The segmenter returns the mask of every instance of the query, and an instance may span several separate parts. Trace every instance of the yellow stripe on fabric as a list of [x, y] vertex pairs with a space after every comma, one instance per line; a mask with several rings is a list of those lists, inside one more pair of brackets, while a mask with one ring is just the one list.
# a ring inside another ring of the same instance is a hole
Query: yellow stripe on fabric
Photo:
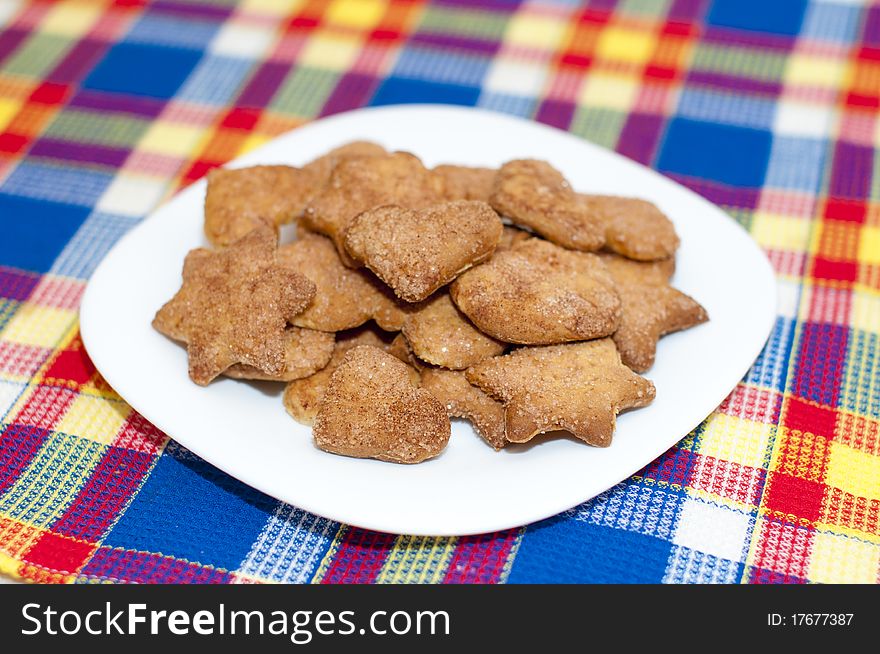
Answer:
[[122, 401], [114, 401], [103, 398], [99, 398], [84, 394], [79, 394], [56, 427], [56, 431], [89, 439], [104, 445], [108, 445], [112, 443], [131, 412], [130, 406]]
[[880, 227], [870, 226], [863, 226], [861, 232], [859, 243], [858, 258], [861, 263], [875, 265], [880, 264]]
[[15, 559], [20, 559], [24, 553], [30, 549], [34, 542], [44, 534], [45, 530], [23, 522], [22, 521], [5, 519], [0, 514], [0, 552]]
[[107, 447], [86, 439], [54, 432], [47, 439], [34, 458], [16, 481], [0, 499], [0, 516], [25, 522], [39, 528], [48, 527], [70, 504], [100, 460]]
[[836, 534], [817, 533], [814, 540], [808, 568], [808, 577], [812, 582], [823, 583], [877, 583], [880, 564], [880, 549], [876, 545]]
[[20, 561], [0, 550], [0, 574], [11, 577], [15, 579], [21, 579], [20, 573], [19, 571], [22, 565]]
[[425, 583], [440, 583], [443, 579], [450, 563], [458, 538], [442, 537], [426, 537], [398, 536], [376, 580], [378, 584]]
[[56, 4], [47, 13], [39, 27], [40, 33], [49, 33], [72, 37], [84, 37], [105, 10], [106, 0], [102, 2], [98, 0], [68, 0]]
[[714, 413], [704, 422], [704, 429], [700, 437], [698, 451], [701, 455], [710, 456], [719, 460], [729, 461], [754, 468], [762, 468], [766, 463], [768, 446], [776, 432], [776, 425], [750, 420], [722, 413]]
[[323, 580], [331, 566], [338, 552], [348, 528], [345, 524], [340, 526], [333, 538], [330, 546], [318, 566], [310, 582], [313, 584], [319, 584]]
[[829, 448], [829, 454], [825, 482], [830, 485], [857, 496], [873, 500], [880, 500], [880, 457], [854, 449], [841, 443], [831, 442]]
[[3, 340], [46, 348], [53, 348], [69, 329], [76, 320], [76, 311], [40, 306], [26, 302], [18, 309], [13, 317], [2, 331]]
[[498, 583], [506, 583], [511, 571], [514, 562], [526, 531], [526, 527], [520, 527], [509, 552], [501, 573], [498, 579]]

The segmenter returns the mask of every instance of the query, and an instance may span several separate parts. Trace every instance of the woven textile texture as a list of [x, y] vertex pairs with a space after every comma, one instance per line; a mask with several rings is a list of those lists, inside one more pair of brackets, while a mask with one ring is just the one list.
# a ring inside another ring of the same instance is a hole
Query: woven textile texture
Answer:
[[[0, 0], [0, 572], [40, 582], [445, 582], [717, 582], [742, 583], [877, 582], [880, 564], [880, 7], [839, 0], [642, 0], [548, 1], [226, 0], [87, 0], [58, 2]], [[549, 123], [651, 166], [722, 206], [766, 250], [777, 272], [779, 303], [774, 331], [758, 361], [724, 403], [684, 440], [638, 474], [567, 513], [524, 528], [475, 537], [421, 538], [374, 533], [334, 523], [261, 495], [212, 467], [150, 425], [113, 392], [92, 367], [78, 336], [77, 309], [87, 278], [115, 241], [171, 194], [208, 170], [311, 119], [363, 106], [403, 102], [442, 102], [477, 106]]]

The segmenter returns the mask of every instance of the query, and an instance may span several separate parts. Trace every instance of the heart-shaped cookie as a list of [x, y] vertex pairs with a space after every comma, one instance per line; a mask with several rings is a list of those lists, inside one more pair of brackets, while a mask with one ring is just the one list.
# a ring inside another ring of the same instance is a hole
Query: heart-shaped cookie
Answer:
[[430, 393], [414, 385], [410, 377], [409, 366], [379, 348], [366, 345], [356, 347], [349, 351], [331, 377], [314, 422], [313, 433], [317, 447], [328, 452], [361, 458], [371, 458], [398, 463], [417, 463], [438, 455], [445, 448], [450, 435], [450, 424], [445, 407]]

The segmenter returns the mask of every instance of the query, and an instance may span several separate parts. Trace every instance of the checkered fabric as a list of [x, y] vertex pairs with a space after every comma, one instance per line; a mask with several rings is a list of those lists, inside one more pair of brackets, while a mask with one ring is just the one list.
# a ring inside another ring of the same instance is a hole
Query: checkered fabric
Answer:
[[[376, 582], [878, 582], [880, 550], [880, 6], [841, 0], [655, 0], [536, 1], [380, 0], [74, 0], [61, 2], [0, 0], [0, 416], [0, 572], [42, 582]], [[725, 208], [764, 248], [775, 267], [780, 301], [774, 330], [760, 358], [724, 403], [684, 440], [630, 479], [562, 515], [519, 529], [474, 537], [422, 538], [368, 532], [326, 520], [262, 495], [215, 469], [161, 433], [122, 401], [94, 370], [78, 336], [77, 307], [87, 279], [111, 245], [164, 199], [211, 168], [313, 118], [358, 107], [401, 102], [443, 102], [483, 107], [555, 125], [660, 170]]]

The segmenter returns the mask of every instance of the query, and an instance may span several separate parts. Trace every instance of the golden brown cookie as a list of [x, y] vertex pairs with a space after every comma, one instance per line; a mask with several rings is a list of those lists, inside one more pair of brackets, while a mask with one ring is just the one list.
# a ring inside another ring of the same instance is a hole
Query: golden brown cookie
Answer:
[[187, 343], [190, 377], [196, 384], [205, 385], [233, 364], [240, 363], [256, 368], [265, 375], [276, 377], [283, 374], [287, 366], [289, 338], [285, 328], [311, 301], [315, 293], [315, 285], [306, 278], [278, 264], [276, 260], [276, 235], [268, 225], [261, 225], [219, 253], [197, 248], [188, 254], [184, 263], [182, 286], [175, 296], [158, 311], [152, 325], [167, 336]]
[[631, 259], [646, 261], [660, 260], [673, 256], [680, 242], [672, 223], [653, 203], [637, 198], [580, 194], [579, 198], [588, 211], [605, 225], [605, 248]]
[[505, 225], [503, 229], [502, 235], [496, 248], [496, 252], [512, 249], [516, 245], [521, 242], [529, 239], [533, 237], [531, 233], [515, 227]]
[[[313, 176], [320, 187], [327, 183], [335, 166], [341, 161], [348, 159], [361, 158], [388, 155], [387, 151], [380, 145], [367, 141], [354, 141], [333, 149], [324, 155], [303, 166], [304, 170]], [[315, 188], [317, 193], [321, 188]]]
[[589, 444], [602, 447], [610, 445], [618, 413], [625, 409], [646, 406], [655, 398], [655, 389], [653, 383], [637, 375], [621, 363], [616, 347], [610, 337], [587, 342], [534, 348], [522, 348], [505, 355], [484, 361], [468, 370], [466, 376], [468, 380], [504, 403], [506, 435], [510, 442], [527, 442], [537, 434], [560, 429], [565, 430]]
[[402, 310], [398, 308], [394, 297], [380, 280], [367, 270], [355, 270], [344, 266], [332, 242], [325, 237], [311, 232], [301, 231], [298, 240], [278, 247], [278, 262], [307, 277], [316, 284], [316, 294], [311, 304], [293, 320], [293, 324], [301, 327], [331, 332], [354, 328], [374, 317], [384, 328], [400, 329], [403, 319]]
[[434, 204], [442, 199], [437, 181], [415, 156], [408, 153], [396, 152], [380, 156], [346, 158], [339, 162], [332, 171], [329, 182], [307, 207], [302, 217], [302, 223], [309, 229], [329, 236], [335, 244], [344, 263], [353, 267], [358, 264], [346, 253], [343, 241], [343, 233], [355, 216], [374, 207], [391, 204], [413, 209], [419, 209]]
[[489, 168], [452, 165], [439, 165], [432, 170], [433, 174], [439, 178], [443, 196], [447, 200], [476, 200], [488, 203], [493, 190], [495, 178], [497, 171]]
[[[304, 424], [311, 425], [314, 421], [320, 401], [323, 397], [331, 376], [349, 350], [359, 345], [370, 345], [384, 349], [406, 362], [409, 353], [396, 337], [390, 344], [386, 333], [377, 331], [372, 325], [338, 333], [332, 355], [327, 365], [310, 376], [292, 381], [286, 386], [283, 398], [284, 407], [294, 419]], [[418, 372], [411, 368], [410, 377], [415, 385], [419, 380]], [[402, 335], [397, 336], [402, 340]]]
[[435, 365], [451, 369], [464, 369], [486, 358], [501, 354], [505, 348], [503, 344], [477, 330], [471, 323], [456, 307], [446, 292], [440, 292], [419, 305], [417, 309], [411, 311], [404, 322], [403, 333], [414, 354], [422, 360]]
[[658, 339], [665, 334], [685, 329], [707, 321], [708, 315], [705, 309], [691, 297], [670, 286], [669, 281], [674, 265], [672, 259], [653, 262], [637, 262], [616, 255], [602, 254], [602, 258], [615, 282], [622, 302], [621, 319], [620, 324], [613, 338], [619, 350], [622, 362], [637, 372], [645, 372], [654, 364]]
[[586, 251], [598, 250], [605, 242], [605, 225], [600, 218], [590, 212], [562, 175], [546, 162], [535, 160], [516, 160], [507, 163], [498, 171], [490, 204], [502, 215], [514, 223], [528, 228], [555, 243], [571, 249]]
[[362, 458], [371, 458], [398, 463], [417, 463], [438, 455], [445, 448], [450, 435], [450, 423], [444, 407], [433, 395], [412, 383], [408, 366], [393, 356], [376, 347], [364, 345], [349, 350], [331, 377], [325, 394], [320, 404], [313, 428], [315, 442], [320, 449], [333, 453]]
[[207, 186], [204, 208], [204, 231], [209, 242], [216, 246], [226, 246], [237, 240], [259, 225], [264, 224], [277, 231], [279, 225], [291, 222], [301, 213], [314, 191], [314, 181], [312, 175], [294, 167], [279, 165], [267, 165], [236, 169], [213, 168], [207, 175]]
[[395, 295], [408, 302], [419, 302], [466, 270], [489, 257], [493, 252], [502, 232], [502, 224], [496, 213], [486, 203], [475, 201], [455, 201], [435, 205], [423, 210], [414, 210], [396, 206], [382, 206], [363, 212], [353, 219], [346, 230], [344, 238], [345, 246], [351, 257], [363, 263], [395, 291]]
[[494, 449], [499, 450], [507, 443], [504, 424], [504, 408], [502, 404], [468, 382], [463, 371], [446, 370], [437, 368], [425, 368], [421, 374], [422, 387], [432, 393], [446, 408], [449, 416], [463, 418], [469, 420], [478, 434]]
[[256, 368], [242, 364], [234, 364], [222, 373], [232, 378], [274, 381], [290, 381], [310, 376], [325, 367], [329, 361], [334, 350], [335, 334], [296, 327], [288, 327], [287, 332], [288, 338], [286, 364], [283, 373], [277, 376], [268, 375]]
[[549, 344], [596, 338], [613, 334], [619, 322], [620, 302], [612, 279], [597, 255], [567, 250], [540, 239], [533, 238], [518, 244], [510, 250], [499, 252], [487, 262], [461, 275], [450, 287], [450, 293], [458, 308], [483, 332], [501, 341], [523, 344]]

